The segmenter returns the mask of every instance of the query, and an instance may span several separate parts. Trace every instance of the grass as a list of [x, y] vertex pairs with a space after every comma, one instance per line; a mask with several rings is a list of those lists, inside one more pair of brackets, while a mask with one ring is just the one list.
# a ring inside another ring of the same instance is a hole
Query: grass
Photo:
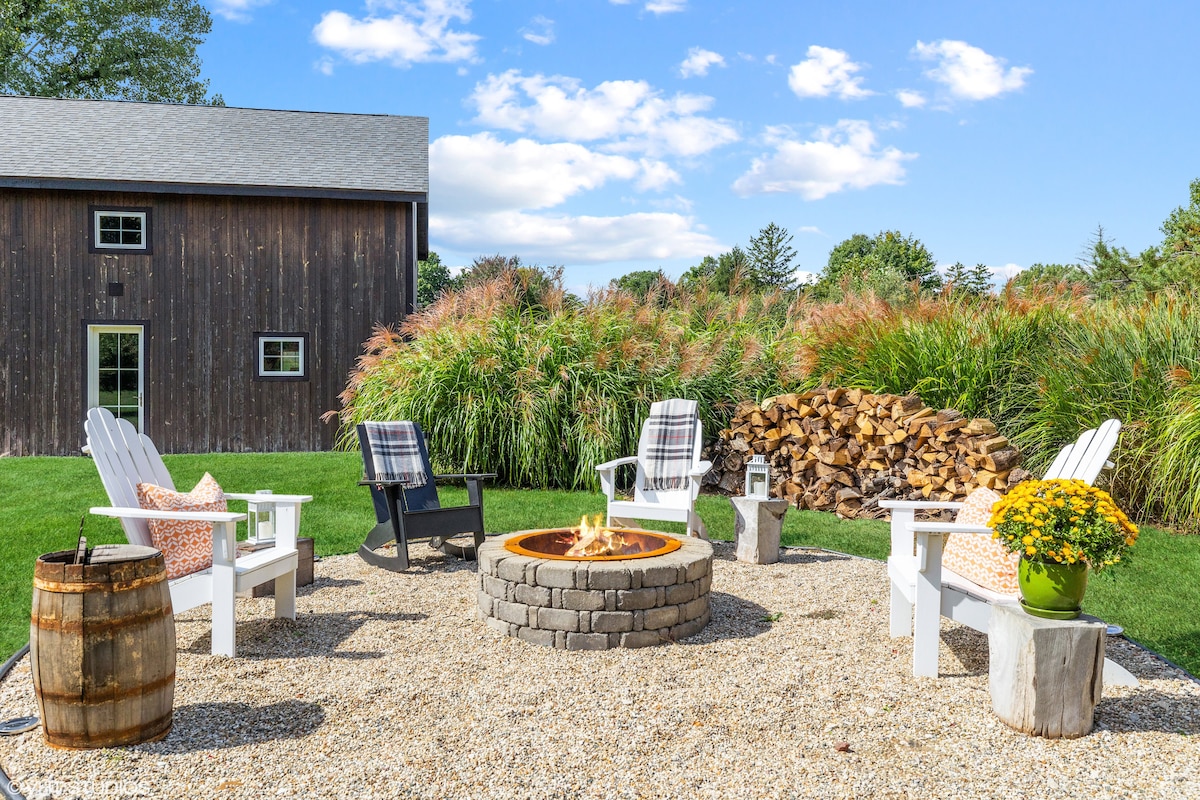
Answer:
[[[74, 547], [80, 520], [90, 506], [109, 504], [94, 467], [88, 458], [0, 458], [0, 596], [0, 657], [13, 652], [27, 640], [33, 564], [39, 554]], [[1128, 566], [1091, 579], [1084, 610], [1125, 628], [1126, 634], [1195, 674], [1200, 674], [1200, 620], [1194, 611], [1200, 607], [1200, 538], [1145, 527]], [[375, 520], [366, 489], [356, 485], [362, 470], [358, 453], [338, 453], [173, 455], [163, 458], [180, 488], [190, 488], [208, 470], [228, 492], [247, 492], [266, 487], [279, 492], [312, 494], [315, 499], [303, 510], [302, 534], [314, 538], [318, 555], [354, 552]], [[484, 494], [486, 527], [499, 532], [566, 524], [583, 515], [604, 513], [604, 502], [600, 493], [490, 488]], [[885, 559], [889, 548], [886, 523], [867, 520], [843, 521], [830, 514], [790, 510], [785, 520], [782, 544], [820, 547], [875, 559]], [[697, 506], [714, 539], [732, 540], [734, 515], [731, 504], [723, 497], [701, 496]], [[117, 521], [87, 515], [84, 529], [90, 544], [125, 541]], [[445, 486], [442, 497], [447, 506], [465, 501], [465, 489]], [[682, 525], [663, 524], [664, 529], [682, 532]]]

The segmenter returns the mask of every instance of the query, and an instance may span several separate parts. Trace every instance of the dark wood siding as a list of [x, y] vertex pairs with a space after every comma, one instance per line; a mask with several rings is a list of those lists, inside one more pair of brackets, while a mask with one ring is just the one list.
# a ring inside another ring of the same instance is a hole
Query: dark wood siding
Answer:
[[[83, 322], [145, 320], [145, 430], [163, 452], [323, 450], [331, 446], [337, 426], [320, 421], [322, 412], [339, 408], [337, 399], [374, 324], [400, 322], [405, 308], [414, 245], [408, 240], [410, 204], [373, 201], [161, 195], [0, 189], [0, 335], [0, 454], [78, 454], [83, 438], [86, 345]], [[150, 207], [154, 254], [88, 253], [89, 206]], [[309, 333], [310, 381], [255, 381], [254, 331], [305, 332]], [[124, 284], [123, 296], [108, 296], [109, 283]]]

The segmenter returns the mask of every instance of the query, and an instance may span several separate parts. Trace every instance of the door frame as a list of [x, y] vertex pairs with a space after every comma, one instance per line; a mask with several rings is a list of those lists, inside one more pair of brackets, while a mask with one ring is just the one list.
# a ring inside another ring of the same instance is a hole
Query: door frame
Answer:
[[98, 352], [94, 344], [98, 342], [97, 335], [103, 332], [137, 333], [139, 338], [138, 391], [138, 420], [137, 427], [139, 434], [146, 430], [146, 410], [145, 406], [146, 374], [148, 339], [148, 320], [84, 319], [82, 323], [83, 352], [82, 365], [82, 394], [83, 416], [85, 420], [89, 410], [98, 405], [98, 387], [93, 379], [98, 376]]

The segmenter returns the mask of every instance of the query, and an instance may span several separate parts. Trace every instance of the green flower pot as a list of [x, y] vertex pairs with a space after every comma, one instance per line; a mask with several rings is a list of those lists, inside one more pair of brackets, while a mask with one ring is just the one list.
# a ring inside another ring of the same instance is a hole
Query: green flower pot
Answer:
[[1084, 561], [1071, 564], [1054, 562], [1050, 563], [1021, 558], [1018, 567], [1018, 584], [1021, 596], [1021, 605], [1028, 614], [1053, 619], [1075, 619], [1081, 614], [1081, 605], [1086, 589], [1088, 577], [1088, 566]]

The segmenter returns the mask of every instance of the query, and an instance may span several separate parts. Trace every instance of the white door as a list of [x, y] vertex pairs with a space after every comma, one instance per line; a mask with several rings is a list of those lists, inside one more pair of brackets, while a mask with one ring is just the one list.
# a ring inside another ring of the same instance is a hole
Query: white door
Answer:
[[106, 407], [117, 417], [126, 419], [136, 427], [139, 432], [143, 431], [144, 329], [142, 325], [88, 325], [87, 408]]

